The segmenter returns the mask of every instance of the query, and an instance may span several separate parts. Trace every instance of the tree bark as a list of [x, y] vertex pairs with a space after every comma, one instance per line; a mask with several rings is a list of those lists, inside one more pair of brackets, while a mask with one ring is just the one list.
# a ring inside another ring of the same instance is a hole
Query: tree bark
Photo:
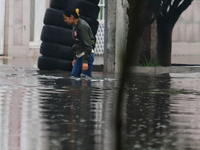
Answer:
[[175, 24], [179, 18], [183, 11], [185, 11], [191, 4], [193, 0], [173, 0], [169, 0], [169, 2], [163, 10], [161, 15], [157, 18], [157, 35], [158, 39], [157, 46], [157, 57], [158, 61], [161, 66], [171, 66], [171, 57], [172, 39], [172, 31]]
[[164, 17], [158, 17], [157, 20], [157, 34], [158, 38], [157, 47], [157, 55], [158, 61], [161, 66], [171, 66], [171, 56], [172, 40], [172, 33], [173, 25], [168, 22]]

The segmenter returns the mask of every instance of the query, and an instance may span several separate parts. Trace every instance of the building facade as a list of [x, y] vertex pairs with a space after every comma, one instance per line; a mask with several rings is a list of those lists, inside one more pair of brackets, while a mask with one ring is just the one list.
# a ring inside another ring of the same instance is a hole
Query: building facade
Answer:
[[40, 36], [43, 24], [43, 19], [46, 8], [49, 6], [49, 0], [1, 0], [0, 5], [1, 10], [0, 8], [1, 13], [0, 18], [0, 54], [2, 54], [6, 56], [15, 57], [35, 57], [39, 56], [39, 53], [38, 48], [40, 44]]
[[189, 6], [187, 10], [183, 12], [183, 13], [176, 24], [174, 28], [173, 33], [172, 54], [175, 55], [200, 55], [200, 15], [199, 17], [200, 11], [200, 0], [194, 0], [191, 6]]
[[[41, 42], [40, 38], [41, 32], [43, 25], [43, 20], [46, 9], [49, 7], [50, 0], [1, 0], [0, 3], [0, 55], [5, 55], [11, 57], [36, 57], [40, 56], [39, 49]], [[119, 62], [120, 49], [125, 49], [126, 44], [127, 22], [126, 10], [127, 8], [127, 0], [112, 0], [110, 1], [100, 0], [99, 6], [101, 11], [98, 19], [100, 24], [99, 29], [97, 35], [97, 45], [95, 51], [96, 54], [100, 55], [104, 55], [104, 63], [108, 68], [108, 70], [113, 70], [113, 67], [116, 71], [118, 65], [115, 64]], [[194, 0], [191, 6], [182, 14], [174, 28], [173, 32], [172, 55], [200, 55], [200, 51], [198, 50], [200, 46], [200, 0]], [[151, 43], [149, 43], [149, 48], [145, 46], [145, 51], [150, 51], [149, 54], [155, 57], [156, 41], [156, 31], [153, 24], [153, 27], [150, 33], [151, 35], [146, 36], [147, 40], [150, 36]]]
[[[36, 57], [40, 56], [39, 50], [41, 43], [40, 37], [43, 25], [43, 21], [46, 9], [49, 7], [50, 0], [6, 0], [1, 0], [0, 3], [0, 41], [0, 55], [3, 55], [11, 57]], [[103, 55], [104, 49], [104, 28], [105, 4], [105, 0], [100, 0], [99, 4], [100, 10], [98, 19], [99, 23], [99, 28], [97, 34], [97, 42], [95, 52], [98, 55]]]

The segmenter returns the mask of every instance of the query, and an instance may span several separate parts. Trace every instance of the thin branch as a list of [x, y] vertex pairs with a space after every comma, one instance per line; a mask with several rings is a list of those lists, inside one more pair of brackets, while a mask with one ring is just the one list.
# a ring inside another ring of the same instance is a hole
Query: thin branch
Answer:
[[162, 14], [163, 16], [167, 16], [167, 14], [169, 6], [171, 7], [171, 0], [166, 0], [165, 4], [163, 6]]
[[[155, 12], [152, 18], [151, 18], [151, 20], [149, 21], [149, 24], [152, 24], [158, 17], [160, 15], [164, 8], [167, 6], [167, 7], [171, 0], [163, 0], [163, 3], [162, 4], [160, 3], [160, 5], [157, 6], [157, 8], [155, 9]], [[161, 1], [160, 2], [161, 2]]]
[[184, 1], [182, 0], [174, 0], [172, 7], [172, 9], [175, 9], [180, 5], [181, 1]]
[[[170, 18], [174, 16], [175, 12], [176, 12], [178, 7], [183, 0], [174, 0], [174, 1], [170, 9], [169, 10], [168, 15], [167, 13], [167, 18]], [[172, 1], [173, 0], [171, 0], [171, 1]]]
[[147, 11], [146, 13], [148, 17], [145, 18], [145, 24], [148, 25], [154, 22], [159, 15], [161, 15], [161, 13], [166, 6], [167, 6], [169, 1], [172, 1], [170, 0], [157, 0], [159, 1], [155, 1], [154, 5], [155, 6], [150, 8], [152, 8], [151, 11]]
[[178, 20], [180, 16], [191, 4], [193, 0], [184, 0], [178, 7], [176, 10], [174, 10], [173, 14], [175, 15], [171, 15], [171, 20], [170, 18], [171, 22], [172, 28]]
[[153, 15], [154, 17], [155, 8], [156, 10], [157, 4], [155, 3], [151, 3], [148, 5], [148, 9], [146, 9], [145, 15], [144, 19], [146, 23], [144, 23], [148, 25], [152, 18]]
[[182, 4], [178, 7], [178, 12], [182, 13], [184, 11], [190, 6], [193, 0], [184, 0]]

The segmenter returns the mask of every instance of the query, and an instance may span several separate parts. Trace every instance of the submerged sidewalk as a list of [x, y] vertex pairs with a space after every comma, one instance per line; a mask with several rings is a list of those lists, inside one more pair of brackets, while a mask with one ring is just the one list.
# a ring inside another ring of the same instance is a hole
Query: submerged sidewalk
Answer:
[[200, 72], [200, 66], [175, 66], [165, 67], [161, 67], [157, 66], [159, 67], [131, 67], [130, 72], [133, 73], [140, 73], [153, 74], [157, 74], [172, 73], [195, 73]]
[[[119, 88], [119, 80], [111, 76], [105, 76], [105, 72], [93, 72], [93, 76], [92, 80], [73, 80], [69, 78], [71, 72], [57, 71], [40, 71], [37, 67], [37, 59], [9, 58], [0, 60], [0, 132], [3, 139], [0, 145], [0, 150], [8, 150], [12, 149], [21, 150], [67, 150], [81, 150], [85, 149], [94, 150], [112, 150], [116, 143], [114, 140], [116, 136], [114, 129], [113, 120], [116, 96]], [[200, 81], [200, 73], [173, 74], [154, 74], [157, 72], [164, 73], [174, 71], [169, 69], [164, 71], [160, 69], [152, 67], [136, 67], [131, 70], [142, 74], [134, 73], [130, 78], [125, 90], [123, 109], [124, 111], [122, 114], [125, 121], [123, 125], [123, 137], [124, 143], [123, 150], [134, 149], [153, 149], [157, 150], [164, 149], [191, 149], [200, 150], [200, 120], [199, 116], [200, 112], [200, 91], [199, 87]], [[184, 72], [188, 71], [190, 67], [184, 70], [185, 67], [178, 72]]]
[[[200, 72], [200, 66], [196, 65], [190, 65], [192, 66], [187, 65], [189, 66], [179, 66], [161, 67], [160, 66], [154, 67], [138, 67], [140, 66], [130, 68], [130, 73], [137, 73], [154, 74], [172, 73], [195, 73]], [[20, 67], [31, 67], [37, 69], [37, 64], [38, 58], [14, 58], [2, 56], [0, 56], [0, 65], [4, 65]], [[96, 56], [96, 60], [94, 63], [93, 67], [93, 71], [98, 72], [103, 72], [103, 67], [104, 67], [103, 63], [103, 59], [102, 56]]]

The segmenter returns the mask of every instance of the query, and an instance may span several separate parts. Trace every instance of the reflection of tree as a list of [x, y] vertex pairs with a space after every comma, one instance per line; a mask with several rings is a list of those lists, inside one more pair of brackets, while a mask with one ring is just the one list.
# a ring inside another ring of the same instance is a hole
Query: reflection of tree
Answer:
[[125, 146], [127, 150], [130, 149], [149, 149], [147, 148], [154, 149], [160, 149], [165, 148], [174, 149], [171, 143], [175, 141], [169, 141], [166, 143], [169, 131], [169, 95], [157, 94], [152, 94], [147, 91], [158, 90], [165, 90], [170, 88], [170, 79], [169, 75], [157, 77], [145, 76], [139, 76], [135, 75], [130, 81], [128, 85], [127, 85], [129, 90], [127, 92], [128, 95], [126, 107], [126, 136], [126, 142]]
[[[69, 149], [71, 150], [80, 149], [90, 150], [95, 149], [95, 136], [99, 136], [94, 133], [95, 127], [96, 108], [92, 106], [93, 93], [94, 94], [98, 95], [98, 88], [92, 87], [90, 81], [80, 80], [80, 81], [65, 79], [51, 79], [53, 80], [41, 78], [40, 80], [42, 84], [43, 84], [47, 87], [40, 92], [41, 96], [40, 102], [42, 103], [43, 112], [42, 113], [44, 118], [46, 118], [46, 122], [49, 126], [50, 138], [50, 146], [53, 149], [60, 149], [64, 150]], [[97, 98], [99, 96], [94, 96]]]
[[102, 128], [103, 128], [103, 146], [102, 150], [114, 150], [115, 146], [115, 139], [116, 135], [114, 134], [115, 132], [114, 124], [113, 119], [114, 116], [113, 111], [114, 105], [113, 103], [116, 96], [116, 92], [114, 88], [118, 81], [114, 82], [104, 82], [103, 99], [104, 100], [103, 105], [104, 109], [103, 110], [103, 116], [105, 123]]

